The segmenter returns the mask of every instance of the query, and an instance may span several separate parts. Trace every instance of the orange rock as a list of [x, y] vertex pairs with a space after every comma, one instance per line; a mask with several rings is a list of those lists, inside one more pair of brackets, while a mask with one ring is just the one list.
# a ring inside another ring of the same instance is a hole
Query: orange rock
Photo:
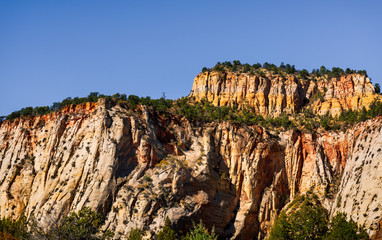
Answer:
[[[195, 77], [192, 90], [190, 96], [198, 100], [206, 99], [216, 106], [229, 106], [238, 105], [239, 107], [248, 106], [258, 113], [264, 116], [270, 115], [277, 116], [284, 112], [290, 114], [298, 112], [303, 108], [308, 101], [314, 102], [312, 109], [314, 113], [323, 114], [329, 113], [334, 116], [338, 115], [344, 110], [352, 109], [357, 110], [363, 107], [368, 107], [376, 98], [381, 99], [381, 96], [375, 94], [374, 88], [369, 78], [358, 74], [351, 74], [328, 80], [321, 77], [316, 79], [307, 80], [288, 75], [285, 80], [281, 77], [277, 75], [268, 75], [263, 77], [246, 73], [218, 72], [213, 71], [199, 74]], [[314, 98], [320, 91], [323, 96], [324, 102]]]

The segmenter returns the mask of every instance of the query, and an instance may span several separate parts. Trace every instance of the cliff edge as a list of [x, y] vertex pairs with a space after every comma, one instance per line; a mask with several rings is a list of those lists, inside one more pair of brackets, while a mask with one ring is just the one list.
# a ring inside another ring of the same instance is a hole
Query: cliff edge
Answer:
[[382, 98], [376, 93], [370, 79], [364, 75], [358, 74], [343, 75], [336, 78], [328, 78], [312, 76], [308, 78], [300, 78], [296, 76], [286, 74], [282, 76], [268, 72], [267, 74], [226, 72], [214, 71], [209, 71], [199, 74], [195, 77], [192, 90], [189, 96], [199, 100], [206, 99], [216, 106], [231, 106], [246, 107], [263, 116], [278, 116], [283, 113], [290, 114], [294, 114], [299, 112], [305, 108], [309, 108], [316, 114], [323, 115], [327, 113], [333, 116], [337, 116], [344, 110], [359, 110], [370, 105], [374, 100]]

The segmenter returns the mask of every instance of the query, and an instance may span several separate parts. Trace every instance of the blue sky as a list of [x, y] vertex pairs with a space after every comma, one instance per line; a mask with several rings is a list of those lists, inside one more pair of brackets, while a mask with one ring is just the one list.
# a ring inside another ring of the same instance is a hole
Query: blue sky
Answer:
[[324, 65], [329, 68], [337, 67], [367, 70], [374, 83], [382, 83], [382, 1], [271, 1], [141, 1], [69, 1], [11, 1], [5, 0], [0, 2], [0, 115], [6, 115], [23, 107], [50, 105], [67, 97], [85, 96], [94, 91], [106, 94], [122, 93], [159, 98], [164, 91], [168, 99], [189, 95], [195, 75], [205, 66], [212, 67], [217, 61], [239, 60], [243, 63], [269, 62], [278, 65], [282, 62], [293, 64], [299, 69], [305, 68], [310, 70]]

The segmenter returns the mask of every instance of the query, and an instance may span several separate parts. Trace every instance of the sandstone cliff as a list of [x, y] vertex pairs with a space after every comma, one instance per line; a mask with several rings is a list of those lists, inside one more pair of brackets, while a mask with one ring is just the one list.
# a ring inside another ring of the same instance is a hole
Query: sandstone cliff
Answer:
[[310, 108], [314, 112], [322, 115], [328, 113], [334, 116], [339, 114], [344, 110], [358, 110], [364, 107], [368, 107], [376, 98], [380, 98], [375, 92], [369, 78], [363, 75], [357, 74], [344, 75], [338, 78], [311, 77], [308, 79], [299, 78], [293, 75], [275, 75], [268, 72], [263, 76], [256, 74], [212, 71], [198, 74], [195, 78], [190, 97], [195, 97], [196, 100], [206, 99], [211, 102], [216, 106], [245, 106], [264, 116], [270, 115], [277, 116], [284, 112], [290, 114], [299, 112], [302, 108], [306, 107]]
[[[240, 126], [228, 123], [195, 124], [177, 116], [162, 116], [144, 106], [135, 111], [111, 105], [102, 98], [98, 103], [84, 104], [40, 117], [31, 117], [0, 123], [0, 216], [18, 216], [23, 210], [29, 216], [33, 215], [46, 226], [72, 211], [77, 211], [87, 205], [105, 215], [106, 221], [104, 227], [114, 231], [117, 237], [127, 235], [131, 228], [140, 227], [155, 232], [159, 230], [167, 215], [179, 230], [187, 230], [191, 225], [191, 220], [201, 219], [223, 237], [234, 239], [261, 239], [265, 237], [278, 213], [294, 197], [311, 189], [318, 193], [332, 212], [345, 211], [361, 224], [365, 224], [371, 234], [380, 234], [381, 199], [381, 139], [382, 120], [378, 118], [358, 125], [344, 133], [327, 132], [312, 134], [290, 130], [276, 134], [257, 126]], [[250, 92], [258, 94], [258, 89], [268, 88], [268, 92], [261, 101], [269, 103], [255, 105], [267, 113], [277, 108], [278, 104], [269, 105], [273, 80], [257, 78], [251, 86], [257, 90], [229, 91], [225, 84], [211, 95], [216, 104], [224, 105], [234, 100], [240, 104], [238, 92], [242, 91], [241, 102]], [[295, 83], [287, 86], [280, 82], [280, 89], [285, 89], [285, 103], [278, 111], [296, 111], [299, 105], [287, 104], [297, 101], [300, 91], [307, 97], [315, 87], [307, 87], [295, 79], [290, 79]], [[337, 80], [336, 85], [344, 82], [363, 81], [363, 86], [351, 88], [356, 98], [358, 93], [373, 97], [373, 88], [366, 78], [358, 76], [350, 76]], [[327, 102], [332, 97], [351, 95], [336, 89], [326, 92]], [[207, 92], [198, 87], [204, 85], [195, 81], [192, 96], [197, 96], [196, 89], [200, 92], [200, 98]], [[221, 98], [220, 92], [227, 92], [238, 97]], [[260, 103], [260, 97], [252, 97], [253, 103]], [[220, 79], [218, 74], [214, 77], [207, 75], [205, 79]], [[317, 109], [322, 110], [322, 105], [316, 104]], [[245, 86], [249, 88], [250, 84], [248, 80]]]
[[381, 239], [382, 235], [381, 224], [382, 193], [381, 189], [382, 185], [382, 168], [381, 164], [382, 156], [382, 119], [378, 118], [360, 124], [348, 132], [350, 138], [348, 143], [350, 152], [343, 174], [341, 182], [339, 186], [339, 191], [336, 197], [336, 201], [332, 208], [332, 215], [336, 212], [345, 212], [358, 222], [364, 224], [368, 228], [374, 229], [373, 234], [376, 239]]

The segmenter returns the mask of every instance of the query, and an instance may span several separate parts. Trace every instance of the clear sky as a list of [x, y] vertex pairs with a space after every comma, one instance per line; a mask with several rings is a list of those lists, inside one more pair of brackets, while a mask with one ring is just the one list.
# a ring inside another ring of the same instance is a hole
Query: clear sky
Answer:
[[275, 1], [189, 0], [165, 1], [109, 1], [87, 0], [43, 1], [1, 0], [0, 5], [0, 115], [6, 115], [27, 106], [45, 106], [68, 97], [83, 97], [94, 91], [106, 94], [122, 93], [159, 98], [164, 91], [166, 96], [173, 99], [188, 95], [192, 87], [193, 79], [203, 66], [212, 67], [217, 61], [239, 60], [243, 63], [269, 62], [278, 65], [282, 62], [296, 65], [298, 69], [304, 68], [311, 70], [320, 66], [359, 69], [366, 69], [373, 82], [382, 84], [382, 0], [306, 1]]

